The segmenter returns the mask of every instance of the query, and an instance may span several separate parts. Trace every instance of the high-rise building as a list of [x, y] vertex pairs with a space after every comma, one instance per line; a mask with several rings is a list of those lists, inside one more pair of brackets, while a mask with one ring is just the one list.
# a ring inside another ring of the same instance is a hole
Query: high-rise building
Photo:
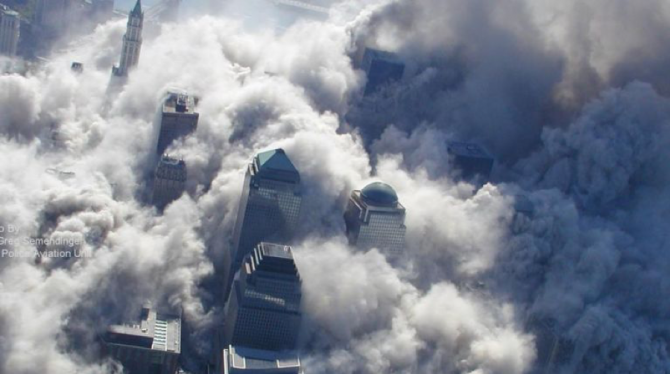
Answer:
[[228, 261], [224, 266], [229, 272], [224, 292], [227, 294], [233, 275], [239, 268], [244, 257], [261, 241], [289, 242], [297, 226], [302, 200], [301, 192], [300, 175], [282, 148], [257, 154], [249, 165], [246, 172], [243, 190], [238, 210], [233, 236], [232, 249], [229, 253]]
[[187, 136], [196, 130], [200, 114], [195, 112], [195, 101], [193, 97], [185, 93], [169, 92], [167, 98], [163, 101], [160, 127], [157, 144], [157, 154], [163, 154], [172, 143], [179, 138]]
[[489, 180], [494, 164], [494, 158], [479, 145], [473, 143], [459, 142], [453, 141], [448, 143], [447, 150], [450, 158], [449, 162], [451, 167], [456, 172], [452, 175], [457, 179], [478, 183], [482, 183]]
[[16, 55], [20, 34], [20, 15], [3, 4], [0, 4], [0, 54], [11, 56]]
[[393, 188], [387, 184], [379, 182], [373, 182], [361, 190], [354, 190], [351, 194], [344, 216], [346, 227], [346, 232], [350, 245], [363, 250], [375, 248], [391, 258], [397, 257], [404, 252], [406, 228], [404, 224], [405, 216], [405, 209], [398, 200], [398, 196]]
[[180, 160], [164, 155], [161, 158], [155, 172], [152, 197], [152, 203], [160, 209], [165, 208], [168, 204], [177, 199], [184, 193], [187, 175], [186, 165], [184, 161]]
[[225, 374], [303, 374], [299, 357], [295, 353], [287, 352], [280, 352], [254, 349], [245, 347], [230, 346], [224, 350], [221, 359], [221, 369], [216, 373]]
[[142, 10], [141, 0], [137, 0], [135, 7], [130, 13], [128, 18], [126, 34], [124, 35], [123, 42], [122, 52], [119, 66], [113, 68], [114, 75], [121, 77], [126, 77], [131, 69], [132, 69], [138, 65], [142, 43], [142, 34], [144, 18], [144, 14]]
[[296, 348], [301, 320], [301, 279], [293, 257], [293, 252], [289, 246], [262, 242], [246, 257], [234, 280], [233, 287], [225, 309], [224, 337], [226, 345], [242, 346], [251, 348], [275, 351], [292, 350]]
[[403, 76], [405, 68], [405, 64], [397, 58], [396, 54], [370, 48], [366, 48], [363, 56], [362, 67], [367, 76], [367, 83], [364, 92], [365, 96], [372, 94], [381, 88], [391, 83], [401, 80]]
[[160, 314], [148, 307], [143, 307], [139, 324], [129, 325], [111, 325], [103, 337], [103, 353], [109, 355], [121, 363], [124, 367], [124, 373], [133, 374], [175, 374], [178, 369], [178, 361], [181, 350], [181, 319], [175, 316]]

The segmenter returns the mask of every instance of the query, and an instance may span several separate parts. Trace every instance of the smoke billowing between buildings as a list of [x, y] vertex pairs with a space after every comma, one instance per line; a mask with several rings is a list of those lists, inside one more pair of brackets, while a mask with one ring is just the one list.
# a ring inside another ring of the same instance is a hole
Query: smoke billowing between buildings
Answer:
[[[299, 278], [301, 320], [296, 352], [305, 373], [669, 373], [670, 248], [668, 232], [670, 209], [670, 54], [670, 6], [666, 1], [426, 0], [320, 1], [296, 3], [265, 1], [182, 2], [180, 12], [159, 18], [148, 1], [134, 21], [132, 40], [124, 38], [135, 8], [122, 8], [83, 30], [64, 32], [58, 40], [42, 41], [37, 20], [22, 24], [18, 56], [0, 56], [0, 236], [6, 253], [63, 252], [63, 256], [0, 256], [0, 373], [120, 373], [122, 362], [103, 352], [109, 327], [143, 320], [129, 335], [142, 342], [179, 339], [179, 366], [190, 373], [206, 373], [224, 354], [268, 357], [255, 351], [229, 349], [221, 332], [228, 313], [223, 287], [229, 276], [235, 226], [248, 170], [261, 152], [282, 149], [299, 172], [300, 215], [287, 244]], [[374, 182], [389, 184], [405, 222], [394, 222], [394, 232], [403, 232], [404, 254], [390, 259], [383, 248], [358, 248], [350, 242], [344, 217], [350, 198], [384, 211], [386, 186], [366, 198], [361, 191]], [[156, 153], [164, 101], [177, 93], [199, 114], [191, 131], [178, 134], [165, 150], [180, 173], [165, 175], [163, 188], [173, 201], [157, 210], [151, 199], [161, 155]], [[138, 52], [139, 60], [124, 74], [112, 74], [112, 67]], [[137, 318], [148, 302], [161, 312]], [[272, 265], [259, 279], [281, 279]], [[182, 319], [179, 328], [160, 329], [175, 317]], [[273, 288], [280, 281], [246, 289]]]

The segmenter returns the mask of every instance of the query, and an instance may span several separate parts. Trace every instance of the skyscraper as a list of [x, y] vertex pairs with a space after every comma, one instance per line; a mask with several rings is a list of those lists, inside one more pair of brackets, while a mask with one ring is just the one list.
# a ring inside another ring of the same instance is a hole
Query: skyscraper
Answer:
[[227, 345], [242, 346], [250, 348], [277, 351], [296, 349], [301, 320], [301, 279], [293, 257], [293, 252], [289, 246], [262, 242], [247, 256], [235, 278], [225, 312], [224, 338]]
[[482, 184], [488, 180], [492, 171], [494, 164], [494, 158], [480, 146], [474, 143], [459, 142], [453, 141], [448, 143], [447, 149], [450, 159], [450, 165], [454, 172], [453, 177], [460, 180], [464, 180]]
[[152, 197], [152, 203], [160, 209], [164, 208], [170, 203], [180, 197], [184, 193], [187, 174], [186, 165], [184, 161], [175, 159], [165, 155], [162, 156], [156, 169], [155, 174]]
[[0, 4], [0, 54], [11, 56], [17, 55], [16, 53], [20, 35], [20, 15], [3, 4]]
[[363, 58], [362, 67], [366, 72], [367, 78], [367, 82], [364, 93], [366, 96], [374, 93], [382, 87], [391, 83], [401, 80], [403, 76], [405, 68], [405, 64], [398, 59], [395, 54], [370, 48], [366, 48]]
[[175, 140], [188, 135], [196, 130], [199, 118], [199, 114], [195, 112], [195, 102], [194, 98], [185, 93], [169, 92], [167, 97], [163, 103], [162, 110], [160, 127], [157, 144], [157, 154], [162, 155]]
[[178, 368], [178, 360], [181, 350], [181, 321], [180, 317], [160, 314], [148, 307], [143, 307], [140, 324], [130, 325], [111, 325], [103, 337], [103, 352], [117, 360], [124, 366], [124, 373], [135, 374], [175, 374]]
[[221, 369], [216, 373], [225, 374], [302, 374], [301, 363], [300, 359], [295, 353], [261, 350], [242, 347], [229, 346], [228, 348], [223, 350], [223, 354], [221, 358]]
[[139, 61], [142, 43], [142, 34], [144, 15], [141, 4], [141, 0], [137, 0], [135, 7], [130, 13], [128, 18], [126, 35], [124, 34], [122, 52], [120, 62], [118, 67], [114, 67], [113, 72], [115, 76], [126, 77], [129, 71], [135, 67], [136, 67]]
[[384, 183], [376, 182], [368, 185], [362, 190], [354, 190], [351, 194], [344, 216], [346, 227], [346, 233], [350, 244], [360, 249], [376, 248], [389, 257], [395, 257], [403, 253], [405, 242], [405, 236], [406, 228], [404, 224], [405, 216], [405, 209], [398, 200], [398, 196], [392, 187]]
[[233, 235], [233, 249], [229, 252], [228, 263], [224, 266], [229, 272], [224, 290], [227, 294], [234, 273], [239, 268], [244, 257], [261, 241], [269, 240], [281, 242], [289, 242], [297, 225], [302, 199], [301, 194], [300, 175], [282, 148], [260, 153], [255, 157], [247, 169], [244, 184]]

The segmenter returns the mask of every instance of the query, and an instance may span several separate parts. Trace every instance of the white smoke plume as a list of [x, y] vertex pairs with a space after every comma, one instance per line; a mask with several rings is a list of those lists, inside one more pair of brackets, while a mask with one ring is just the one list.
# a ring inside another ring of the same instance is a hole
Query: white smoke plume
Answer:
[[[187, 327], [185, 368], [198, 373], [210, 357], [214, 331], [222, 322], [220, 276], [222, 261], [229, 246], [246, 165], [258, 151], [283, 147], [301, 174], [304, 191], [302, 222], [294, 247], [303, 282], [304, 335], [300, 350], [308, 373], [519, 373], [552, 371], [570, 373], [669, 373], [670, 250], [666, 232], [669, 212], [670, 81], [663, 68], [670, 63], [664, 38], [670, 26], [670, 10], [665, 2], [485, 0], [397, 1], [333, 1], [328, 20], [305, 19], [277, 28], [253, 27], [222, 10], [214, 15], [198, 15], [159, 28], [145, 38], [139, 66], [119, 91], [108, 90], [111, 68], [119, 56], [125, 20], [113, 20], [51, 54], [47, 63], [22, 74], [13, 73], [20, 62], [3, 63], [4, 74], [0, 76], [0, 223], [3, 248], [16, 254], [44, 250], [74, 250], [60, 245], [37, 246], [25, 238], [72, 240], [83, 257], [35, 259], [33, 255], [0, 258], [0, 373], [107, 373], [115, 364], [98, 357], [97, 335], [110, 324], [131, 320], [145, 300], [182, 314]], [[407, 263], [393, 267], [378, 251], [359, 252], [347, 247], [342, 216], [349, 193], [376, 179], [393, 185], [407, 211]], [[159, 214], [144, 202], [154, 149], [157, 106], [167, 90], [177, 87], [197, 96], [200, 119], [197, 133], [170, 147], [188, 166], [187, 194]], [[362, 44], [395, 51], [408, 65], [401, 84], [360, 104], [365, 75], [352, 64]], [[493, 182], [480, 188], [453, 180], [444, 143], [454, 139], [479, 141], [498, 157]], [[70, 72], [71, 61], [84, 62], [83, 74]]]

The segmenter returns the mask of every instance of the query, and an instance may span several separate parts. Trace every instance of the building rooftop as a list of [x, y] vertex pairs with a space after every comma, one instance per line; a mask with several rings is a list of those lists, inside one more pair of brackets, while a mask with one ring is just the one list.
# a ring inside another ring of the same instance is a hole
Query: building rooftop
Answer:
[[184, 92], [169, 92], [167, 97], [164, 102], [163, 107], [163, 113], [174, 113], [191, 114], [195, 114], [195, 101], [193, 97]]
[[168, 167], [180, 168], [185, 168], [185, 163], [183, 160], [179, 159], [173, 158], [167, 155], [163, 155], [160, 160], [160, 164], [163, 166]]
[[370, 205], [392, 206], [398, 204], [398, 197], [394, 189], [389, 185], [385, 183], [379, 182], [373, 182], [361, 190], [361, 195], [366, 203]]
[[479, 158], [493, 159], [493, 157], [482, 147], [475, 143], [459, 142], [454, 141], [448, 143], [448, 152], [456, 156]]
[[365, 55], [364, 59], [372, 59], [383, 60], [390, 63], [404, 64], [398, 57], [395, 53], [389, 52], [371, 48], [366, 48], [364, 53]]
[[265, 242], [260, 242], [248, 256], [250, 261], [247, 262], [250, 274], [258, 271], [264, 273], [272, 273], [289, 275], [299, 280], [299, 274], [294, 259], [292, 250], [290, 246], [276, 244]]
[[287, 352], [279, 352], [255, 349], [232, 345], [223, 351], [224, 359], [224, 373], [246, 372], [255, 373], [301, 373], [301, 362], [299, 358], [295, 353]]
[[129, 325], [114, 325], [109, 327], [103, 340], [108, 344], [122, 345], [161, 351], [166, 351], [179, 354], [181, 350], [181, 319], [177, 316], [167, 315], [158, 313], [146, 306], [142, 311], [142, 316], [139, 324]]
[[293, 254], [290, 246], [282, 245], [272, 243], [263, 242], [261, 245], [262, 253], [264, 257], [272, 257], [284, 259], [293, 259]]
[[261, 177], [283, 181], [296, 183], [300, 181], [300, 176], [298, 171], [288, 157], [283, 149], [277, 149], [260, 153], [254, 158], [254, 163]]

